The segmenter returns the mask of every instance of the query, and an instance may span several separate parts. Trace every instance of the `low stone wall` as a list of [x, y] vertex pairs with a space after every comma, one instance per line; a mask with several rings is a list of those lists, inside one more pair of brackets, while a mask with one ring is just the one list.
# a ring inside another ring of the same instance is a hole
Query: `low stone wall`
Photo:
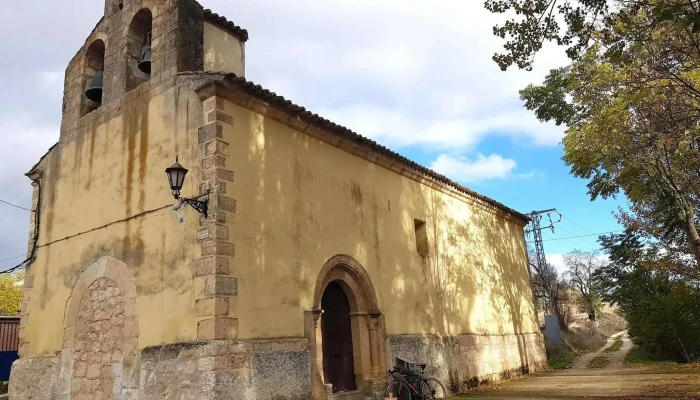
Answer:
[[[305, 400], [311, 398], [310, 357], [307, 339], [281, 339], [232, 341], [208, 341], [173, 344], [146, 348], [140, 352], [140, 366], [134, 366], [139, 372], [138, 389], [126, 391], [114, 396], [112, 400], [155, 400], [188, 398], [206, 400], [231, 399], [246, 399]], [[55, 400], [69, 400], [72, 396], [60, 389], [61, 356], [49, 358], [20, 359], [13, 366], [10, 389], [10, 399]], [[124, 377], [119, 373], [111, 378], [121, 384]]]
[[59, 357], [42, 357], [44, 358], [24, 359], [19, 359], [13, 363], [9, 388], [9, 395], [11, 399], [53, 400], [59, 376]]
[[395, 357], [428, 364], [426, 374], [440, 380], [451, 393], [463, 392], [484, 382], [510, 378], [525, 373], [535, 372], [546, 368], [546, 358], [543, 337], [538, 333], [515, 335], [468, 335], [450, 336], [428, 335], [389, 335], [387, 342], [387, 354], [389, 365], [394, 365]]
[[307, 399], [311, 397], [310, 374], [310, 358], [306, 339], [275, 339], [274, 340], [220, 341], [198, 342], [163, 346], [145, 349], [142, 353], [141, 388], [141, 400], [161, 400], [165, 398], [232, 399], [265, 399], [296, 400]]

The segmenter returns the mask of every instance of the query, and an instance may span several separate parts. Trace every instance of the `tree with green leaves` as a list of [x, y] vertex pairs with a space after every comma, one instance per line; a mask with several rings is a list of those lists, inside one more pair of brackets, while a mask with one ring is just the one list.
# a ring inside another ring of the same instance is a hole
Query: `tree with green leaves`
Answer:
[[22, 272], [17, 274], [6, 274], [0, 275], [0, 316], [14, 316], [18, 315], [23, 295], [22, 286], [18, 284], [23, 280], [24, 275]]
[[[531, 0], [494, 1], [486, 3], [495, 12], [514, 10], [525, 16], [519, 21], [513, 20], [496, 29], [496, 34], [513, 36], [506, 44], [506, 53], [494, 57], [503, 69], [514, 64], [527, 69], [542, 40], [554, 40], [565, 46], [572, 61], [569, 66], [551, 71], [542, 85], [532, 85], [521, 91], [521, 97], [539, 119], [566, 125], [568, 129], [564, 138], [564, 159], [574, 175], [588, 180], [591, 199], [613, 197], [622, 191], [630, 201], [629, 210], [619, 212], [618, 216], [623, 225], [663, 245], [666, 251], [693, 256], [695, 263], [687, 267], [689, 276], [697, 276], [700, 269], [700, 125], [700, 24], [696, 24], [698, 1], [623, 1], [583, 0], [575, 3]], [[557, 14], [566, 27], [566, 33], [561, 33], [556, 17], [542, 14], [545, 4], [552, 15]]]
[[640, 13], [648, 14], [651, 24], [671, 24], [679, 29], [688, 29], [693, 33], [700, 33], [700, 1], [695, 0], [498, 0], [485, 0], [485, 8], [493, 13], [515, 16], [494, 27], [493, 34], [506, 40], [503, 53], [496, 53], [493, 58], [504, 71], [513, 64], [522, 69], [531, 69], [536, 55], [541, 49], [545, 42], [553, 42], [566, 48], [566, 52], [570, 59], [575, 60], [581, 56], [592, 42], [598, 42], [614, 50], [624, 45], [628, 38], [625, 33], [617, 30], [617, 23], [625, 23], [630, 16]]
[[600, 237], [601, 244], [611, 262], [600, 269], [594, 274], [605, 300], [617, 305], [623, 311], [628, 322], [628, 331], [632, 340], [654, 359], [687, 362], [700, 361], [700, 281], [687, 279], [682, 272], [688, 269], [688, 257], [679, 257], [665, 251], [655, 243], [649, 243], [633, 230], [627, 230], [623, 233]]

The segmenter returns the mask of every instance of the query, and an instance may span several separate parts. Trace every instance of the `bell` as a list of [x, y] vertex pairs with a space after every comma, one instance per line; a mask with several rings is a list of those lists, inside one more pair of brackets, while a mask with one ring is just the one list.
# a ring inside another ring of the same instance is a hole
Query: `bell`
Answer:
[[141, 50], [138, 66], [139, 70], [147, 74], [151, 75], [152, 46], [151, 48], [152, 40], [152, 32], [149, 32], [145, 38], [145, 43]]
[[152, 48], [149, 43], [142, 48], [140, 58], [138, 65], [139, 70], [147, 74], [151, 73]]
[[85, 91], [85, 96], [89, 99], [100, 104], [102, 100], [103, 88], [103, 77], [104, 71], [97, 71], [93, 77], [90, 87]]

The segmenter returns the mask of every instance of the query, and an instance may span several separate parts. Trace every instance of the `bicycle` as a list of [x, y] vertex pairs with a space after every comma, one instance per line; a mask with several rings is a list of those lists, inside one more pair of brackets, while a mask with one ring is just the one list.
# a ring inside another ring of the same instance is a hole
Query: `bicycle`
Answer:
[[427, 364], [420, 364], [408, 362], [402, 359], [396, 358], [396, 365], [388, 372], [393, 379], [388, 385], [385, 390], [385, 399], [393, 396], [398, 400], [443, 400], [447, 398], [447, 394], [444, 386], [438, 379], [424, 376], [423, 373]]

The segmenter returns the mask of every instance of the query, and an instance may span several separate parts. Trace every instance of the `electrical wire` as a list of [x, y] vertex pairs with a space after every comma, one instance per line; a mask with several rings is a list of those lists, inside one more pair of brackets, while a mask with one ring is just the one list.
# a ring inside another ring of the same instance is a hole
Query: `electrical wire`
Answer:
[[24, 255], [19, 255], [14, 257], [2, 260], [0, 260], [0, 263], [16, 259], [22, 257], [26, 256], [23, 254]]
[[4, 271], [0, 271], [0, 274], [6, 274], [11, 273], [15, 271], [24, 269], [30, 265], [34, 260], [39, 238], [40, 224], [41, 196], [41, 192], [42, 188], [39, 180], [37, 180], [32, 183], [32, 186], [37, 185], [38, 190], [37, 197], [37, 203], [36, 208], [33, 212], [35, 213], [35, 229], [32, 241], [32, 249], [29, 256], [22, 262], [16, 266], [8, 269]]
[[565, 216], [563, 217], [573, 224], [580, 228], [584, 231], [590, 233], [591, 233], [590, 231], [578, 224], [572, 220]]
[[[603, 232], [584, 235], [575, 236], [558, 238], [552, 238], [544, 239], [541, 241], [555, 241], [571, 239], [586, 237], [608, 234], [623, 232], [625, 230], [617, 230], [615, 231]], [[530, 240], [526, 242], [534, 242], [534, 240]]]
[[0, 203], [3, 203], [14, 207], [28, 211], [32, 211], [31, 209], [27, 209], [27, 208], [16, 205], [0, 199]]

